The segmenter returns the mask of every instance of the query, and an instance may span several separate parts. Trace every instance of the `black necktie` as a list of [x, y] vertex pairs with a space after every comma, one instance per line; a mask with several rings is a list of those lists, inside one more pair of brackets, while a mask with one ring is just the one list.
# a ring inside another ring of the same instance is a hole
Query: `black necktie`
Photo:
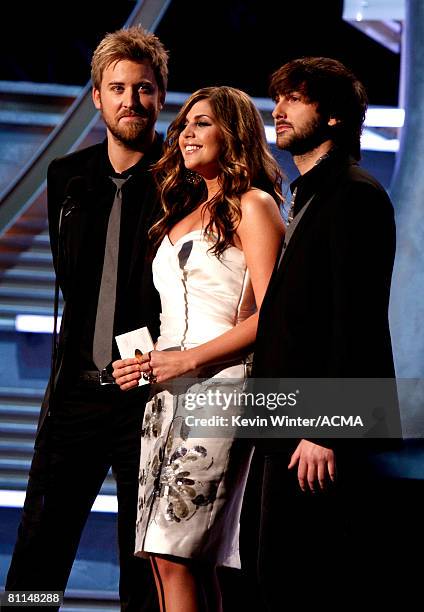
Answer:
[[115, 310], [119, 246], [120, 224], [122, 200], [122, 185], [131, 177], [123, 178], [110, 177], [117, 188], [109, 218], [106, 238], [103, 268], [98, 301], [93, 343], [93, 360], [97, 368], [101, 371], [112, 361], [112, 346]]

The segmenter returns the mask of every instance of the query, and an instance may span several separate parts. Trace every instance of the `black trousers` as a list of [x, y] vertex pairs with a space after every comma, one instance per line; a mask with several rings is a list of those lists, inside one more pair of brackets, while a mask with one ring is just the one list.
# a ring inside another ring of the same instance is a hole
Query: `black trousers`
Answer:
[[134, 552], [141, 428], [146, 398], [145, 388], [124, 393], [117, 387], [111, 385], [93, 388], [81, 387], [63, 394], [63, 398], [57, 401], [51, 415], [47, 418], [36, 444], [18, 536], [6, 582], [6, 590], [65, 590], [82, 532], [93, 503], [111, 466], [117, 483], [118, 513], [118, 539], [119, 545], [121, 610], [131, 612], [152, 612], [158, 609], [155, 586], [149, 563], [133, 556]]
[[338, 459], [338, 481], [324, 493], [304, 493], [299, 489], [296, 470], [288, 472], [289, 453], [280, 453], [265, 457], [263, 480], [258, 569], [262, 603], [259, 607], [262, 612], [278, 612], [293, 605], [302, 610], [319, 603], [328, 610], [334, 610], [390, 607], [394, 599], [401, 596], [403, 601], [411, 590], [411, 576], [409, 560], [405, 555], [405, 543], [398, 515], [400, 500], [397, 493], [400, 487], [374, 470], [372, 458], [353, 454]]

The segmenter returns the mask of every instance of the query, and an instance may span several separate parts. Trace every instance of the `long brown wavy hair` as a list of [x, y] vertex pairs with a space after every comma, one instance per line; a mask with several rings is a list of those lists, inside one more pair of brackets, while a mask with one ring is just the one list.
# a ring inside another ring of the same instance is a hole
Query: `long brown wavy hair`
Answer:
[[271, 194], [278, 203], [282, 200], [281, 189], [282, 174], [277, 162], [271, 154], [266, 139], [263, 123], [258, 111], [247, 94], [240, 90], [225, 86], [203, 88], [192, 94], [186, 101], [168, 130], [164, 155], [153, 167], [153, 173], [159, 189], [163, 212], [161, 219], [151, 228], [150, 233], [154, 250], [158, 247], [163, 238], [177, 222], [194, 210], [207, 199], [206, 185], [202, 177], [186, 170], [179, 146], [179, 135], [184, 129], [187, 114], [194, 104], [205, 98], [209, 102], [223, 137], [223, 142], [219, 158], [219, 192], [205, 205], [210, 218], [205, 228], [205, 233], [212, 241], [211, 251], [219, 257], [227, 247], [234, 244], [234, 236], [241, 219], [241, 196], [253, 187], [261, 188]]

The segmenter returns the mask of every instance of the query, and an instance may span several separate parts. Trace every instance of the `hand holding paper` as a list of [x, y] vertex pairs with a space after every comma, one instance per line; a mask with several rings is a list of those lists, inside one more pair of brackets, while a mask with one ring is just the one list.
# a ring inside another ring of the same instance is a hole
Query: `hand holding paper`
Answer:
[[144, 379], [141, 375], [140, 370], [140, 359], [143, 355], [154, 349], [154, 345], [149, 331], [147, 327], [143, 327], [115, 337], [122, 360], [115, 361], [112, 365], [114, 369], [113, 375], [117, 383], [123, 391], [146, 384], [150, 381]]

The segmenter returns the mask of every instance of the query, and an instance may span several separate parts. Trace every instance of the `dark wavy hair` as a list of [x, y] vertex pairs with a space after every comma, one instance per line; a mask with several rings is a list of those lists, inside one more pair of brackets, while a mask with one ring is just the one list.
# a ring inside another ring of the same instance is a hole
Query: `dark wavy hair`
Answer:
[[333, 117], [338, 120], [337, 124], [330, 126], [330, 137], [335, 145], [349, 153], [356, 159], [360, 160], [360, 137], [368, 103], [367, 95], [363, 85], [352, 72], [340, 62], [332, 58], [320, 57], [305, 57], [288, 62], [272, 74], [270, 84], [270, 95], [275, 100], [281, 95], [285, 95], [296, 91], [302, 94], [309, 103], [316, 103], [318, 113], [326, 121]]
[[271, 194], [277, 202], [281, 201], [281, 186], [282, 174], [278, 164], [271, 154], [267, 143], [263, 124], [260, 114], [247, 94], [233, 87], [222, 86], [203, 88], [192, 94], [186, 101], [168, 130], [164, 155], [152, 169], [159, 189], [164, 216], [149, 230], [154, 250], [174, 225], [207, 199], [206, 183], [199, 175], [192, 181], [186, 179], [191, 176], [185, 168], [183, 157], [179, 148], [179, 136], [184, 128], [187, 114], [194, 104], [201, 100], [208, 100], [223, 138], [219, 159], [219, 192], [206, 204], [210, 219], [204, 230], [212, 242], [211, 251], [219, 257], [229, 245], [234, 244], [234, 235], [241, 219], [241, 196], [254, 186]]

